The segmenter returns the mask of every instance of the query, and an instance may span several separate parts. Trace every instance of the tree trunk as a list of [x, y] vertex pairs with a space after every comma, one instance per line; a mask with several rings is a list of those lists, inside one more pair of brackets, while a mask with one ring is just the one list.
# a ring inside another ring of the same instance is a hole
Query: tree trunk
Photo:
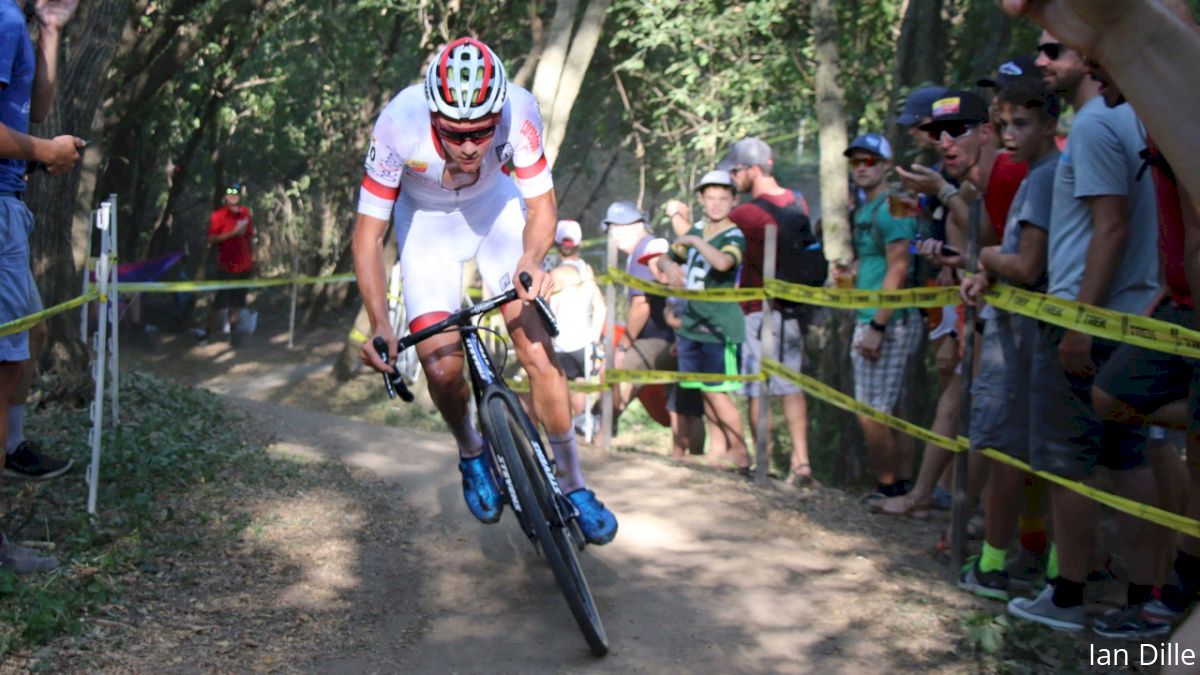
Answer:
[[848, 190], [847, 165], [843, 153], [848, 144], [844, 108], [844, 93], [839, 81], [840, 73], [838, 39], [839, 29], [835, 0], [814, 0], [812, 7], [812, 21], [815, 46], [814, 53], [817, 64], [815, 79], [816, 110], [819, 128], [819, 141], [822, 233], [825, 256], [830, 262], [847, 264], [854, 259], [848, 220]]
[[924, 84], [940, 84], [944, 82], [945, 31], [942, 18], [943, 0], [909, 0], [904, 14], [896, 47], [895, 60], [892, 82], [892, 103], [898, 108], [888, 117], [887, 134], [898, 156], [903, 156], [909, 144], [908, 135], [902, 134], [894, 119], [905, 97], [912, 89]]
[[541, 54], [534, 79], [533, 92], [542, 111], [545, 128], [543, 143], [548, 163], [553, 167], [566, 132], [573, 106], [578, 95], [597, 46], [611, 0], [589, 0], [578, 27], [571, 31], [579, 0], [565, 0], [558, 4], [551, 22], [550, 37]]
[[[48, 137], [67, 132], [95, 139], [93, 124], [99, 106], [106, 72], [114, 56], [129, 5], [128, 0], [95, 0], [83, 4], [69, 25], [62, 49], [55, 101], [48, 119], [31, 130], [34, 135]], [[72, 247], [72, 226], [77, 209], [86, 212], [93, 206], [89, 195], [77, 194], [82, 172], [78, 170], [64, 176], [37, 175], [30, 183], [26, 198], [37, 224], [31, 239], [32, 269], [47, 306], [65, 301], [77, 295], [81, 284]], [[76, 365], [82, 361], [84, 350], [79, 340], [77, 317], [72, 313], [63, 313], [49, 320], [48, 360], [51, 367], [67, 360]]]

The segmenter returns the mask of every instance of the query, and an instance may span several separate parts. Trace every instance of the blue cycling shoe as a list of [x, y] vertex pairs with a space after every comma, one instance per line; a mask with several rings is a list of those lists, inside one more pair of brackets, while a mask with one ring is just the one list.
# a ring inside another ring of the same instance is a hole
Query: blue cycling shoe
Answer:
[[476, 457], [460, 459], [459, 468], [462, 475], [462, 484], [465, 501], [471, 513], [480, 521], [487, 524], [495, 523], [500, 519], [503, 508], [503, 500], [498, 486], [490, 469], [486, 452]]
[[587, 543], [595, 545], [601, 545], [611, 542], [614, 538], [618, 528], [618, 524], [614, 514], [599, 501], [592, 490], [581, 488], [566, 495], [580, 513], [578, 523]]

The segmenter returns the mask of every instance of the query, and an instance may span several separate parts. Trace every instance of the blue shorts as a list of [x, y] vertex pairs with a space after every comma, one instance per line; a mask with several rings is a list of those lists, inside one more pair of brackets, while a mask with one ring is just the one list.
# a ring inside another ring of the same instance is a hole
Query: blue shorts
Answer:
[[996, 316], [986, 320], [982, 340], [976, 340], [980, 350], [980, 366], [972, 381], [969, 437], [973, 449], [993, 448], [1022, 461], [1028, 461], [1030, 436], [1028, 402], [1030, 398], [1031, 375], [1037, 340], [1038, 322], [1034, 318], [998, 311]]
[[[678, 368], [679, 372], [699, 373], [710, 373], [728, 375], [738, 375], [740, 360], [740, 344], [728, 342], [718, 343], [697, 341], [677, 335]], [[680, 387], [687, 389], [698, 389], [709, 392], [739, 392], [742, 388], [742, 383], [734, 381], [719, 381], [715, 382], [681, 382]]]
[[[0, 324], [10, 322], [41, 310], [41, 303], [30, 267], [29, 238], [33, 229], [34, 222], [32, 214], [22, 201], [11, 195], [0, 195]], [[29, 358], [28, 331], [21, 332], [0, 337], [0, 362], [20, 362]]]

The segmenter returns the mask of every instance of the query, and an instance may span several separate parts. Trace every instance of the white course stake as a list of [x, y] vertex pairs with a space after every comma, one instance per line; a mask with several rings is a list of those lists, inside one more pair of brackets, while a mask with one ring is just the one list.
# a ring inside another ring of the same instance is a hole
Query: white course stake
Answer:
[[86, 475], [88, 486], [88, 514], [95, 515], [98, 489], [104, 402], [106, 365], [109, 304], [110, 259], [107, 253], [110, 249], [109, 211], [103, 203], [101, 208], [92, 215], [97, 228], [101, 231], [101, 254], [98, 261], [97, 276], [100, 297], [97, 306], [98, 315], [97, 328], [93, 344], [95, 359], [93, 363], [93, 375], [95, 383], [94, 396], [91, 408], [92, 427], [89, 436], [91, 448], [91, 462], [88, 467]]
[[119, 280], [117, 246], [118, 239], [117, 196], [115, 193], [109, 195], [109, 201], [101, 205], [101, 209], [108, 208], [109, 249], [106, 253], [110, 259], [109, 306], [109, 318], [112, 334], [109, 342], [110, 358], [109, 364], [112, 423], [115, 429], [119, 425], [119, 380], [119, 326], [121, 316], [119, 310], [120, 294], [117, 285]]

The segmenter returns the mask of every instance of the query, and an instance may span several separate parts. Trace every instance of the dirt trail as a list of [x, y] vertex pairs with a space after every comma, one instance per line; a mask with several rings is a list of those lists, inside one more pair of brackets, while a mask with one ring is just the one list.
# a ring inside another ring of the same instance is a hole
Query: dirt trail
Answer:
[[[122, 363], [221, 392], [275, 440], [270, 451], [297, 457], [332, 460], [349, 467], [350, 481], [330, 481], [339, 494], [287, 530], [287, 514], [263, 536], [290, 547], [291, 577], [255, 602], [277, 608], [300, 607], [333, 633], [288, 657], [261, 661], [261, 646], [231, 655], [240, 668], [347, 672], [556, 672], [588, 668], [614, 672], [867, 672], [883, 664], [900, 671], [962, 672], [973, 667], [972, 656], [955, 652], [963, 618], [984, 605], [954, 590], [923, 549], [936, 537], [937, 525], [872, 518], [840, 492], [759, 491], [737, 478], [681, 467], [648, 455], [585, 451], [589, 482], [620, 517], [620, 534], [611, 546], [589, 548], [583, 562], [610, 637], [612, 652], [603, 660], [592, 659], [547, 568], [508, 514], [498, 525], [482, 526], [470, 518], [462, 501], [450, 435], [385, 427], [320, 411], [333, 408], [340, 395], [328, 373], [341, 336], [333, 330], [305, 335], [298, 350], [282, 349], [284, 337], [267, 325], [248, 347], [234, 350], [224, 342], [196, 349], [181, 337], [156, 336], [153, 349], [129, 348]], [[265, 621], [244, 640], [253, 646], [273, 644], [295, 629], [290, 623]], [[164, 666], [152, 649], [143, 659], [120, 661], [121, 669], [158, 670]], [[190, 653], [186, 641], [173, 649], [182, 662], [206, 670], [207, 654]], [[306, 408], [280, 404], [301, 397]]]

